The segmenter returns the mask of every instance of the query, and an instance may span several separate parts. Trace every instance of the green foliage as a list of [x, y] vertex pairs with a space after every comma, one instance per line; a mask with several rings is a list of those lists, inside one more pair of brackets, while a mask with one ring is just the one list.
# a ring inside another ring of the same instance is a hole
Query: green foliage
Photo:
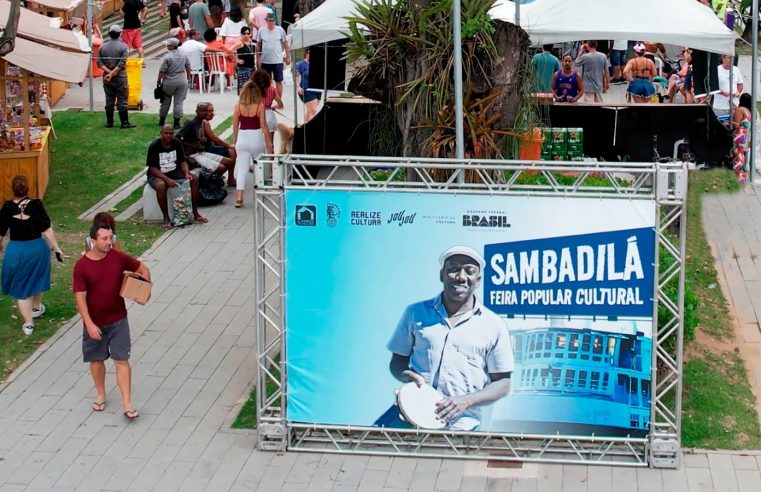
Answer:
[[[252, 429], [256, 428], [258, 418], [256, 410], [256, 401], [257, 389], [255, 386], [251, 391], [247, 400], [243, 405], [231, 427], [238, 429]], [[281, 372], [278, 365], [281, 362], [279, 353], [274, 359], [275, 365], [271, 366], [272, 375], [279, 380], [281, 376]], [[266, 389], [268, 397], [272, 396], [279, 386], [273, 381], [268, 380]]]
[[[348, 17], [349, 35], [345, 56], [348, 62], [361, 66], [355, 74], [366, 94], [387, 104], [395, 109], [397, 125], [401, 131], [403, 139], [408, 139], [412, 133], [434, 137], [426, 143], [430, 154], [450, 157], [454, 154], [453, 63], [451, 9], [451, 1], [412, 3], [405, 1], [380, 0], [372, 3], [362, 0], [356, 7], [356, 15]], [[478, 140], [485, 133], [481, 123], [491, 121], [492, 126], [500, 117], [493, 104], [479, 103], [484, 94], [477, 94], [475, 90], [489, 80], [495, 61], [499, 56], [495, 42], [495, 26], [488, 14], [496, 0], [462, 0], [462, 47], [464, 99], [467, 105], [478, 108], [481, 113], [466, 118], [466, 149], [494, 149], [490, 156], [498, 154], [501, 146]], [[416, 149], [417, 154], [424, 149]]]
[[761, 444], [761, 432], [755, 407], [755, 399], [748, 383], [747, 376], [742, 359], [736, 353], [728, 352], [720, 355], [704, 352], [687, 363], [684, 367], [682, 445], [688, 447], [697, 447], [711, 449], [758, 449]]

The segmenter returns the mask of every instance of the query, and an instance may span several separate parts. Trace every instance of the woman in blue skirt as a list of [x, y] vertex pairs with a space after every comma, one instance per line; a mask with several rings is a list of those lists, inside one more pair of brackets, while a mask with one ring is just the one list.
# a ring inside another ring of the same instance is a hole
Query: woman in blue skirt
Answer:
[[[42, 315], [46, 309], [41, 302], [43, 294], [50, 288], [50, 275], [51, 267], [50, 250], [55, 251], [58, 261], [62, 262], [61, 252], [52, 229], [50, 220], [40, 199], [28, 198], [29, 186], [26, 176], [20, 175], [13, 178], [12, 182], [13, 200], [6, 201], [0, 210], [0, 252], [4, 251], [1, 280], [2, 292], [16, 299], [19, 312], [23, 320], [22, 330], [28, 336], [33, 333], [34, 319]], [[3, 240], [10, 230], [10, 240], [4, 249]]]

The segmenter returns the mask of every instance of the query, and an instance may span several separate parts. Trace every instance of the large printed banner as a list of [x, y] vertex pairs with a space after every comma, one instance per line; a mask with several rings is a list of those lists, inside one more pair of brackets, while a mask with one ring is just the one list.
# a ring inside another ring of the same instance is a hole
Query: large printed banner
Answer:
[[286, 195], [286, 361], [288, 374], [287, 419], [294, 422], [362, 426], [413, 427], [500, 432], [613, 436], [647, 434], [650, 417], [653, 300], [656, 204], [647, 201], [556, 197], [506, 197], [388, 192], [287, 190]]

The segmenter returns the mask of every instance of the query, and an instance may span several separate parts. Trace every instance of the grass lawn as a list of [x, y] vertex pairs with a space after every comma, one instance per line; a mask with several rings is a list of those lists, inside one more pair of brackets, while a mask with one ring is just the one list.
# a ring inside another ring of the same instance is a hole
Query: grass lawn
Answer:
[[[117, 188], [145, 167], [145, 160], [148, 143], [158, 137], [157, 115], [130, 113], [130, 120], [139, 126], [134, 130], [104, 129], [104, 113], [74, 112], [57, 112], [53, 118], [58, 139], [53, 142], [49, 184], [44, 202], [65, 258], [63, 266], [54, 261], [51, 289], [46, 295], [43, 301], [47, 309], [45, 315], [37, 320], [34, 335], [25, 338], [20, 328], [22, 322], [18, 314], [13, 299], [7, 296], [0, 296], [0, 359], [2, 366], [0, 383], [66, 321], [76, 313], [73, 297], [70, 291], [72, 269], [83, 248], [83, 242], [91, 222], [77, 219], [79, 215]], [[163, 232], [161, 225], [127, 221], [118, 223], [118, 236], [127, 253], [137, 256], [146, 251]]]
[[701, 194], [738, 191], [739, 186], [733, 173], [728, 170], [692, 171], [689, 182], [686, 280], [694, 289], [698, 297], [697, 314], [699, 321], [696, 340], [688, 342], [684, 369], [682, 446], [712, 449], [761, 449], [761, 432], [746, 369], [740, 357], [732, 350], [723, 351], [700, 343], [706, 335], [730, 343], [734, 338], [734, 327], [727, 308], [727, 303], [718, 283], [713, 257], [704, 235], [701, 217]]

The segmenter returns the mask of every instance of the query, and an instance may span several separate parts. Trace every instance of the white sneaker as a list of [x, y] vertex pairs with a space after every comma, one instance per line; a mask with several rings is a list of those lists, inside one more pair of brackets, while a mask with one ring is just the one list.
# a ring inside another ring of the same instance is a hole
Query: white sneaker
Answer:
[[26, 323], [22, 325], [22, 330], [26, 336], [31, 336], [34, 330], [34, 324], [29, 323], [29, 324]]
[[45, 308], [44, 304], [41, 303], [38, 308], [33, 307], [32, 310], [32, 314], [33, 318], [37, 318], [41, 316], [45, 313], [46, 308]]

